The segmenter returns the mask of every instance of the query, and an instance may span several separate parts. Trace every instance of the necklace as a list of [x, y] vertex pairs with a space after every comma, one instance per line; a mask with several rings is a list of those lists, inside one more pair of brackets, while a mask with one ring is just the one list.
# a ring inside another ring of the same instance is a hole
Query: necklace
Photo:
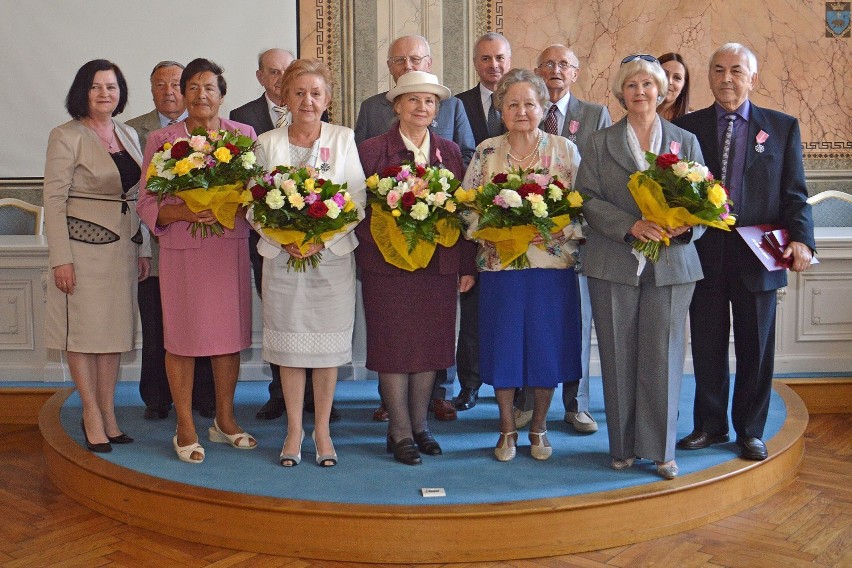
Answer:
[[[541, 139], [541, 131], [539, 131], [537, 135], [536, 142], [534, 146], [532, 151], [526, 156], [522, 158], [515, 157], [510, 151], [507, 151], [507, 157], [512, 160], [521, 164], [525, 163], [533, 157], [537, 155], [539, 151], [539, 147]], [[511, 145], [508, 138], [509, 133], [507, 132], [505, 135], [508, 146], [511, 151]]]
[[111, 124], [111, 127], [109, 131], [110, 135], [110, 138], [105, 138], [98, 129], [92, 124], [88, 121], [85, 121], [82, 123], [95, 132], [98, 137], [106, 147], [110, 151], [117, 149], [115, 130], [115, 126]]

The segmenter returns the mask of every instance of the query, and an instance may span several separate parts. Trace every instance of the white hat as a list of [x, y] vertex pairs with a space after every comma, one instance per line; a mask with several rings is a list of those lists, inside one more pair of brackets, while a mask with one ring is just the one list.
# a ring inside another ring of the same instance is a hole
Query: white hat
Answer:
[[451, 91], [446, 87], [441, 85], [436, 75], [422, 71], [411, 71], [401, 76], [397, 82], [395, 87], [388, 91], [386, 95], [387, 100], [393, 102], [398, 95], [410, 93], [420, 93], [422, 92], [434, 94], [441, 100], [447, 100], [451, 95]]

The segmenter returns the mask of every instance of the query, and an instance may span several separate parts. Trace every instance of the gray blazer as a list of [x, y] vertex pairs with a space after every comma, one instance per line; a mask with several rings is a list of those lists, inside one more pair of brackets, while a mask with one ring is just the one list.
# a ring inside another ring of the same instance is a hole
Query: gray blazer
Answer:
[[148, 134], [153, 131], [158, 130], [162, 128], [158, 112], [155, 108], [154, 110], [129, 120], [125, 124], [135, 129], [139, 138], [141, 152], [144, 152], [147, 141]]
[[[625, 240], [631, 227], [642, 215], [627, 187], [629, 178], [637, 169], [627, 143], [627, 117], [613, 125], [593, 134], [582, 156], [575, 187], [591, 198], [584, 204], [584, 214], [589, 225], [584, 261], [584, 271], [587, 276], [626, 285], [639, 286], [638, 261], [631, 252], [632, 246]], [[693, 282], [704, 278], [693, 240], [703, 233], [703, 227], [694, 227], [692, 240], [672, 239], [671, 245], [661, 252], [660, 260], [654, 267], [656, 285], [661, 286]], [[662, 138], [661, 153], [669, 152], [672, 140], [681, 143], [679, 156], [702, 163], [703, 158], [696, 136], [662, 119]]]
[[[443, 138], [456, 142], [460, 148], [464, 166], [467, 167], [473, 155], [475, 148], [474, 139], [463, 103], [457, 97], [451, 97], [445, 101], [441, 101], [438, 116], [436, 120], [438, 126], [433, 126], [434, 131]], [[386, 99], [386, 91], [373, 96], [363, 101], [359, 111], [355, 128], [355, 142], [360, 145], [365, 140], [387, 133], [394, 121], [395, 116], [391, 102]]]
[[570, 137], [570, 122], [575, 119], [579, 124], [575, 142], [582, 158], [584, 158], [584, 153], [592, 134], [611, 125], [612, 121], [607, 108], [601, 105], [580, 100], [572, 95], [569, 99], [566, 117], [561, 134], [565, 137]]

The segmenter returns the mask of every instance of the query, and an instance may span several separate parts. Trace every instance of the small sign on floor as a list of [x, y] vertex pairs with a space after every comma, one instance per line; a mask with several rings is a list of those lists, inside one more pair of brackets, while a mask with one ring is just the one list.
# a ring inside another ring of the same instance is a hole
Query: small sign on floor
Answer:
[[422, 496], [427, 498], [434, 497], [446, 497], [446, 493], [444, 488], [421, 488], [421, 492]]

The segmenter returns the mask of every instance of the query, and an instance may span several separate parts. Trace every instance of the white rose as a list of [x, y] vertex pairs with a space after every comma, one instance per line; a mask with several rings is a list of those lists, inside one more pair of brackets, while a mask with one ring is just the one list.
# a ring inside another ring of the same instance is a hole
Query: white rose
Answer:
[[416, 220], [421, 221], [427, 218], [429, 213], [429, 209], [427, 204], [422, 202], [416, 202], [412, 207], [410, 211], [410, 216]]
[[244, 169], [251, 169], [255, 165], [256, 161], [256, 156], [252, 151], [248, 151], [241, 155], [241, 159], [242, 165]]
[[383, 196], [387, 194], [392, 188], [394, 183], [394, 179], [390, 178], [383, 178], [379, 180], [377, 187], [378, 193]]
[[679, 161], [672, 166], [672, 170], [675, 175], [680, 178], [684, 178], [688, 174], [690, 169], [688, 163], [684, 161]]
[[288, 179], [281, 180], [280, 184], [276, 184], [281, 190], [284, 194], [289, 195], [297, 194], [298, 190], [296, 184], [293, 180], [288, 178]]
[[549, 191], [548, 198], [553, 201], [560, 201], [563, 197], [563, 191], [559, 187], [554, 184], [550, 184], [548, 187]]
[[326, 215], [328, 218], [335, 219], [340, 215], [341, 209], [333, 199], [328, 199], [323, 202], [329, 210]]
[[537, 201], [532, 203], [532, 210], [535, 217], [542, 218], [547, 217], [548, 211], [547, 204], [543, 200]]
[[274, 210], [281, 209], [285, 203], [283, 197], [281, 193], [278, 189], [273, 189], [268, 192], [265, 197], [265, 201], [269, 208]]
[[438, 192], [434, 194], [434, 205], [441, 207], [445, 203], [449, 196], [448, 193], [441, 191], [443, 192]]
[[455, 179], [455, 177], [453, 173], [447, 169], [443, 168], [442, 168], [440, 169], [439, 169], [438, 173], [441, 178], [445, 178], [449, 180]]
[[[519, 194], [515, 191], [510, 189], [504, 189], [499, 192], [500, 197], [504, 200], [509, 207], [520, 207], [522, 204], [522, 199]], [[514, 174], [510, 174], [509, 177], [510, 177]]]

